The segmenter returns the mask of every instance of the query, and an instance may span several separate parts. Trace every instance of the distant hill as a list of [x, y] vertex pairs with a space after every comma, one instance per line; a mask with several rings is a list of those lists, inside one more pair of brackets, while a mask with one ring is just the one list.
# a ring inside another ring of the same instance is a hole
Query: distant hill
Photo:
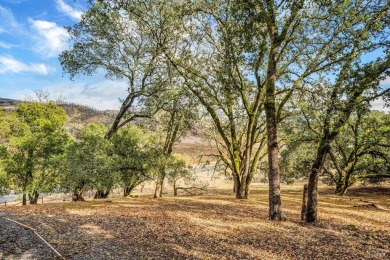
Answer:
[[[118, 111], [116, 110], [99, 110], [91, 107], [70, 102], [65, 102], [61, 101], [56, 103], [64, 109], [68, 117], [65, 127], [70, 135], [73, 136], [88, 123], [100, 123], [108, 126], [112, 124]], [[174, 148], [175, 153], [185, 154], [192, 158], [193, 163], [198, 162], [200, 155], [213, 151], [214, 147], [204, 142], [201, 137], [190, 134], [177, 143]], [[14, 111], [19, 103], [24, 102], [24, 101], [2, 98], [0, 98], [0, 109], [9, 112]], [[137, 121], [134, 121], [133, 124], [137, 124]], [[200, 128], [197, 132], [201, 132]]]
[[[65, 102], [61, 101], [57, 102], [58, 106], [62, 107], [65, 111], [68, 116], [68, 120], [66, 124], [66, 128], [72, 136], [78, 129], [82, 128], [85, 124], [90, 123], [101, 123], [106, 125], [110, 125], [113, 121], [116, 115], [117, 111], [115, 110], [99, 110], [91, 107], [70, 102]], [[0, 98], [0, 109], [7, 112], [14, 111], [17, 105], [24, 101], [2, 98]]]
[[21, 101], [15, 100], [10, 99], [0, 98], [0, 109], [4, 110], [5, 111], [10, 111], [14, 110], [18, 103], [22, 102]]
[[62, 102], [57, 102], [58, 106], [62, 107], [65, 111], [68, 116], [68, 120], [66, 124], [66, 127], [69, 133], [72, 135], [74, 134], [85, 125], [89, 123], [100, 123], [106, 125], [111, 125], [116, 116], [117, 112], [116, 110], [99, 110], [89, 106], [81, 105], [74, 103], [70, 102], [66, 102], [60, 101]]

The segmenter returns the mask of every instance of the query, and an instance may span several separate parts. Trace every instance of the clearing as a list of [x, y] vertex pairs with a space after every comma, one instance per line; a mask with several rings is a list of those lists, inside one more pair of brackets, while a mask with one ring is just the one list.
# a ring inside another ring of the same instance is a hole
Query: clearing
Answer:
[[[267, 220], [268, 198], [267, 186], [263, 184], [252, 185], [250, 200], [236, 200], [229, 190], [217, 190], [217, 193], [188, 197], [174, 197], [167, 195], [161, 199], [151, 199], [150, 195], [131, 198], [111, 198], [107, 200], [82, 202], [78, 203], [65, 202], [23, 207], [17, 206], [0, 206], [0, 217], [7, 217], [34, 228], [67, 259], [390, 259], [390, 188], [359, 188], [351, 189], [346, 197], [340, 197], [332, 194], [332, 190], [322, 187], [320, 201], [320, 222], [314, 225], [300, 221], [301, 197], [302, 184], [282, 187], [283, 204], [288, 220], [284, 222], [272, 222]], [[7, 246], [8, 236], [0, 236], [0, 258], [16, 259]], [[39, 259], [52, 259], [52, 255], [46, 255], [47, 249], [42, 249]], [[36, 252], [43, 245], [39, 244], [38, 249], [32, 245], [30, 251]]]

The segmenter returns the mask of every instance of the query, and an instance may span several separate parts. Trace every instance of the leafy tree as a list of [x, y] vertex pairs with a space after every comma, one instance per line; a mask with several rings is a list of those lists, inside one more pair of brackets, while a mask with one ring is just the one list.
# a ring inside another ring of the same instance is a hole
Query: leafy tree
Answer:
[[[116, 131], [135, 119], [141, 117], [152, 117], [160, 108], [166, 112], [161, 114], [169, 116], [169, 122], [165, 122], [166, 138], [162, 152], [167, 155], [171, 154], [173, 144], [181, 135], [181, 130], [186, 128], [185, 123], [190, 121], [191, 103], [185, 102], [188, 98], [178, 99], [185, 96], [176, 88], [179, 83], [175, 79], [174, 73], [163, 58], [160, 43], [155, 41], [155, 35], [159, 33], [157, 28], [152, 29], [149, 25], [138, 22], [144, 18], [130, 17], [117, 9], [113, 1], [98, 1], [93, 3], [80, 22], [68, 30], [71, 35], [73, 45], [71, 49], [62, 53], [59, 58], [65, 71], [69, 73], [72, 78], [79, 74], [91, 75], [98, 69], [104, 69], [107, 77], [113, 79], [126, 79], [129, 85], [127, 97], [122, 102], [122, 106], [105, 138], [111, 138]], [[164, 169], [160, 169], [160, 175], [157, 186], [162, 187], [165, 177]], [[161, 196], [163, 190], [155, 194]]]
[[[379, 82], [387, 69], [388, 58], [364, 65], [364, 69], [347, 67], [343, 73], [349, 74], [339, 77], [344, 77], [336, 86], [319, 80], [317, 84], [309, 88], [299, 90], [301, 95], [292, 100], [293, 106], [300, 112], [295, 112], [296, 116], [292, 118], [296, 123], [292, 125], [287, 133], [292, 141], [288, 145], [289, 147], [286, 152], [290, 158], [296, 157], [303, 162], [298, 168], [302, 172], [309, 171], [311, 178], [310, 183], [316, 187], [318, 179], [324, 170], [338, 187], [338, 194], [344, 185], [346, 176], [352, 176], [359, 159], [368, 158], [363, 150], [369, 151], [378, 150], [383, 155], [383, 147], [375, 146], [376, 141], [385, 145], [381, 138], [386, 132], [381, 133], [376, 137], [371, 139], [372, 150], [366, 150], [367, 146], [361, 146], [360, 130], [364, 125], [362, 119], [367, 111], [366, 107], [373, 98], [387, 94], [388, 90], [381, 91]], [[313, 206], [308, 221], [316, 221], [316, 212], [313, 216]], [[310, 195], [308, 202], [312, 203], [317, 199]], [[313, 171], [317, 178], [313, 183]], [[309, 186], [309, 192], [312, 191], [313, 186]], [[362, 167], [369, 167], [368, 163], [364, 166], [359, 163]], [[297, 153], [293, 153], [296, 147]], [[318, 188], [314, 188], [315, 194]]]
[[[270, 188], [270, 219], [281, 219], [280, 209], [279, 180], [277, 126], [283, 118], [284, 108], [295, 92], [300, 88], [313, 86], [318, 78], [325, 78], [337, 86], [343, 79], [329, 75], [346, 76], [346, 69], [352, 66], [361, 67], [359, 57], [372, 51], [384, 47], [386, 40], [386, 16], [389, 6], [386, 0], [377, 2], [371, 1], [316, 1], [310, 2], [298, 0], [294, 1], [240, 1], [239, 12], [242, 23], [246, 25], [248, 34], [253, 36], [257, 45], [262, 48], [266, 58], [262, 60], [260, 69], [265, 81], [265, 103], [264, 107], [267, 119], [268, 153]], [[317, 174], [312, 174], [309, 188], [309, 209], [310, 213], [317, 195], [315, 186]], [[264, 28], [256, 33], [251, 32], [257, 28]], [[313, 165], [313, 169], [318, 169], [317, 165]]]
[[[365, 103], [361, 103], [355, 110], [339, 134], [330, 145], [329, 155], [325, 161], [321, 175], [324, 176], [322, 180], [327, 184], [336, 186], [335, 193], [340, 195], [344, 195], [349, 187], [357, 182], [366, 180], [372, 182], [379, 182], [388, 177], [389, 158], [388, 127], [389, 122], [388, 115], [379, 111], [370, 111]], [[281, 124], [281, 132], [284, 137], [284, 146], [281, 152], [281, 158], [283, 173], [282, 178], [286, 178], [291, 181], [298, 178], [307, 178], [316, 155], [316, 149], [321, 139], [321, 134], [325, 115], [324, 111], [326, 107], [326, 93], [329, 89], [325, 88], [322, 92], [318, 87], [315, 93], [307, 93], [294, 101], [300, 109]]]
[[377, 96], [372, 96], [372, 91], [379, 88], [379, 83], [383, 76], [390, 67], [390, 56], [365, 65], [352, 68], [351, 63], [356, 57], [356, 53], [352, 50], [350, 58], [343, 66], [337, 79], [330, 92], [328, 101], [324, 115], [318, 148], [314, 162], [311, 168], [311, 172], [309, 180], [308, 190], [309, 194], [308, 199], [308, 209], [306, 218], [308, 222], [314, 222], [317, 218], [317, 190], [318, 178], [323, 168], [324, 163], [328, 154], [331, 149], [331, 144], [340, 133], [347, 123], [351, 115], [363, 100], [368, 101]]
[[151, 173], [154, 169], [155, 161], [161, 153], [161, 150], [156, 149], [155, 140], [156, 142], [156, 137], [150, 132], [133, 125], [131, 126], [125, 127], [118, 131], [112, 136], [111, 140], [113, 147], [113, 170], [119, 172], [120, 178], [124, 188], [124, 196], [129, 196], [133, 189], [145, 181], [151, 179]]
[[[158, 55], [162, 70], [169, 72], [171, 67], [179, 74], [181, 82], [203, 106], [213, 124], [218, 137], [216, 141], [219, 146], [217, 157], [225, 163], [230, 171], [236, 184], [236, 198], [244, 198], [248, 197], [248, 189], [253, 173], [257, 171], [264, 144], [263, 139], [267, 140], [268, 155], [269, 195], [269, 217], [273, 220], [284, 220], [280, 191], [279, 146], [278, 127], [286, 113], [285, 107], [295, 92], [301, 88], [311, 88], [319, 78], [325, 79], [334, 87], [336, 95], [342, 96], [339, 86], [344, 84], [347, 78], [356, 79], [356, 75], [347, 72], [353, 67], [358, 71], [366, 68], [360, 57], [386, 47], [388, 2], [384, 0], [376, 1], [312, 1], [296, 0], [292, 1], [194, 0], [190, 5], [182, 1], [97, 1], [92, 10], [102, 13], [104, 17], [126, 20], [127, 25], [131, 24], [135, 36], [126, 39], [135, 39], [142, 33], [147, 33], [147, 38]], [[112, 42], [112, 47], [105, 49], [98, 49], [91, 57], [114, 52], [123, 53], [121, 41], [111, 41], [113, 37], [99, 38], [99, 35], [85, 34], [91, 39], [91, 44]], [[312, 213], [316, 203], [316, 186], [318, 174], [313, 171], [309, 187], [309, 211]], [[118, 36], [129, 30], [120, 26], [112, 30], [105, 25], [113, 21], [99, 18], [106, 33]], [[95, 69], [93, 62], [85, 63], [72, 62], [68, 64], [86, 64], [84, 72], [89, 73], [88, 68]], [[84, 57], [82, 51], [77, 57]], [[321, 165], [321, 157], [316, 163]], [[127, 62], [114, 62], [123, 65]], [[318, 170], [318, 165], [312, 168]]]
[[161, 59], [161, 50], [158, 44], [153, 40], [152, 36], [155, 32], [141, 23], [134, 17], [129, 18], [126, 13], [122, 13], [112, 7], [112, 1], [91, 1], [91, 7], [83, 16], [80, 22], [68, 29], [71, 39], [72, 45], [70, 49], [61, 53], [60, 62], [65, 72], [69, 73], [72, 79], [78, 74], [91, 75], [99, 69], [103, 70], [108, 78], [117, 80], [122, 78], [128, 82], [128, 96], [122, 100], [122, 104], [111, 128], [106, 135], [108, 139], [120, 128], [136, 118], [143, 117], [150, 117], [158, 109], [142, 106], [144, 100], [151, 98], [165, 87], [168, 80], [167, 67]]
[[5, 194], [9, 191], [10, 183], [10, 182], [7, 176], [6, 172], [2, 171], [4, 170], [0, 168], [0, 196], [4, 195]]
[[6, 113], [2, 110], [0, 110], [0, 137], [1, 143], [7, 141], [12, 130], [12, 126], [17, 124], [17, 118], [14, 113]]
[[[388, 7], [386, 1], [367, 5], [345, 0], [342, 4], [330, 2], [314, 2], [309, 4], [304, 1], [203, 1], [199, 0], [189, 7], [181, 6], [181, 14], [185, 14], [184, 18], [174, 17], [182, 23], [178, 28], [182, 28], [184, 37], [180, 39], [173, 33], [172, 41], [165, 52], [173, 65], [186, 80], [186, 85], [208, 112], [226, 148], [227, 162], [231, 164], [234, 174], [240, 178], [240, 197], [245, 197], [245, 182], [251, 179], [249, 173], [257, 168], [256, 151], [261, 138], [254, 141], [260, 131], [263, 120], [259, 117], [265, 112], [267, 139], [270, 189], [269, 204], [269, 219], [277, 220], [284, 219], [281, 205], [278, 137], [277, 130], [279, 122], [283, 119], [284, 107], [297, 89], [331, 72], [341, 71], [346, 64], [350, 64], [351, 54], [358, 56], [383, 46], [386, 36], [381, 26]], [[359, 32], [360, 28], [366, 28], [365, 33]], [[244, 130], [238, 131], [237, 126], [242, 126]], [[173, 21], [172, 26], [178, 24]]]
[[16, 112], [1, 119], [7, 123], [2, 126], [9, 130], [6, 136], [9, 142], [4, 145], [3, 160], [4, 169], [13, 183], [21, 189], [23, 193], [23, 205], [26, 205], [26, 194], [28, 194], [31, 204], [36, 204], [40, 192], [47, 191], [53, 189], [58, 180], [58, 173], [54, 166], [55, 157], [63, 152], [64, 148], [69, 140], [64, 128], [66, 118], [65, 111], [50, 101], [48, 104], [36, 103], [20, 103], [17, 107]]
[[[179, 190], [183, 190], [189, 193], [199, 190], [206, 190], [207, 184], [197, 181], [197, 177], [195, 173], [191, 171], [190, 167], [182, 157], [178, 155], [172, 155], [169, 159], [167, 170], [167, 178], [169, 183], [173, 186], [174, 196], [177, 196]], [[181, 184], [186, 184], [186, 186], [178, 186]]]
[[193, 129], [195, 123], [198, 119], [198, 114], [197, 103], [191, 95], [182, 89], [178, 88], [172, 89], [173, 90], [164, 92], [160, 98], [164, 98], [171, 101], [162, 105], [160, 110], [152, 119], [153, 124], [156, 124], [155, 130], [159, 133], [163, 142], [161, 146], [160, 167], [157, 173], [156, 186], [154, 197], [162, 197], [163, 187], [166, 176], [167, 166], [173, 151], [174, 145], [189, 132]]
[[369, 179], [372, 181], [377, 180], [383, 180], [383, 178], [390, 178], [390, 127], [390, 115], [377, 111], [368, 112], [363, 108], [354, 113], [344, 129], [335, 139], [329, 152], [328, 163], [325, 164], [324, 171], [329, 177], [331, 182], [336, 185], [335, 194], [344, 195], [349, 187], [355, 183], [362, 180]]
[[[104, 125], [91, 123], [84, 127], [79, 133], [76, 140], [67, 147], [63, 160], [62, 168], [63, 176], [63, 184], [62, 185], [73, 190], [73, 200], [76, 201], [84, 200], [83, 193], [86, 189], [98, 189], [97, 193], [95, 197], [103, 197], [107, 196], [112, 188], [117, 182], [118, 177], [112, 169], [112, 145], [109, 140], [104, 138], [107, 129]], [[102, 189], [105, 194], [98, 194]]]

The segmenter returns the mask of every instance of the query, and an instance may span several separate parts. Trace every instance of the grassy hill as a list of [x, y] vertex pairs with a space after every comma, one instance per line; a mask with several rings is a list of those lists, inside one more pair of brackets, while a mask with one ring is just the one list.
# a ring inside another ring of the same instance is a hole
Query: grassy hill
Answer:
[[10, 99], [0, 98], [0, 109], [1, 109], [5, 111], [13, 111], [17, 105], [17, 104], [21, 102], [22, 101], [14, 100]]
[[[116, 110], [99, 110], [92, 107], [69, 102], [60, 101], [56, 103], [63, 108], [68, 116], [68, 119], [65, 127], [70, 135], [74, 136], [76, 132], [88, 123], [101, 123], [108, 126], [111, 125], [118, 111]], [[182, 139], [181, 142], [177, 143], [174, 148], [174, 153], [177, 153], [187, 155], [192, 163], [197, 163], [201, 155], [204, 154], [216, 153], [213, 147], [206, 143], [199, 137], [190, 135]], [[19, 103], [24, 101], [2, 98], [0, 98], [0, 109], [9, 112], [14, 111]], [[209, 157], [204, 159], [210, 159]]]
[[[82, 128], [85, 124], [90, 123], [101, 123], [106, 125], [110, 125], [114, 119], [117, 111], [113, 110], [99, 110], [88, 106], [76, 104], [71, 102], [57, 102], [58, 105], [63, 108], [68, 116], [68, 120], [66, 124], [66, 128], [72, 136], [78, 129]], [[0, 109], [1, 109], [7, 112], [14, 111], [17, 105], [23, 101], [10, 99], [0, 98]]]

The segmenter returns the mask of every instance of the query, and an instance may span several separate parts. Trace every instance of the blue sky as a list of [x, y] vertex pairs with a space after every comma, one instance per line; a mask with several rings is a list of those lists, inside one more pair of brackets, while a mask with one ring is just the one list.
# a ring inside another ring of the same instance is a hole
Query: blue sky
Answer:
[[99, 109], [118, 109], [120, 105], [118, 98], [125, 96], [127, 88], [125, 82], [115, 82], [105, 79], [103, 75], [98, 75], [91, 77], [77, 77], [74, 81], [70, 80], [68, 75], [64, 75], [58, 60], [59, 53], [68, 48], [68, 35], [63, 26], [71, 26], [79, 21], [82, 13], [87, 10], [87, 0], [0, 0], [0, 97], [18, 99], [24, 99], [34, 96], [34, 90], [47, 90], [53, 99], [60, 98], [67, 101], [93, 106]]
[[[24, 100], [29, 97], [33, 97], [36, 90], [44, 90], [50, 93], [53, 99], [60, 98], [64, 100], [92, 106], [99, 109], [118, 109], [120, 105], [119, 98], [125, 97], [127, 87], [125, 82], [116, 82], [105, 79], [103, 75], [98, 74], [92, 77], [80, 76], [71, 81], [68, 75], [64, 75], [58, 60], [59, 53], [69, 47], [67, 33], [63, 26], [72, 26], [80, 20], [82, 14], [88, 7], [87, 0], [0, 0], [0, 97]], [[383, 100], [377, 100], [372, 103], [374, 109], [383, 109]], [[390, 84], [390, 78], [387, 78], [385, 84]]]

